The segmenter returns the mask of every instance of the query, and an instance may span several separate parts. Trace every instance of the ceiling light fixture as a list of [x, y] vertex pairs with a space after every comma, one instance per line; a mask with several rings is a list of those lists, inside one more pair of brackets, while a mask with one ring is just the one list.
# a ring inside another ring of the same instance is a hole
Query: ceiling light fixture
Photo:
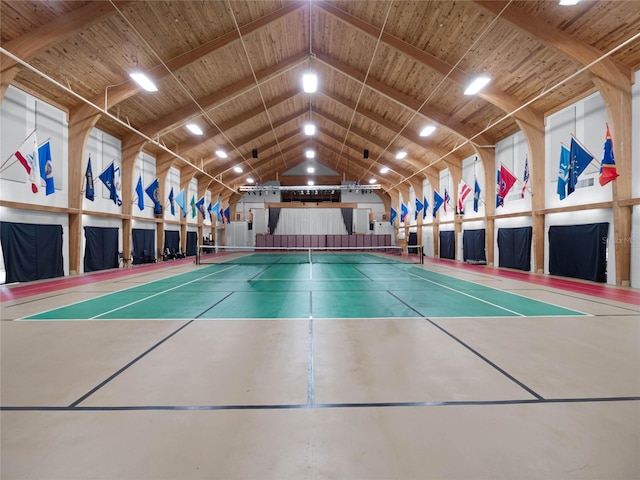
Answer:
[[315, 172], [315, 168], [313, 167], [307, 167], [307, 172], [309, 173], [313, 173]]
[[254, 181], [251, 177], [247, 177], [246, 181], [248, 182], [246, 183], [254, 183]]
[[307, 183], [308, 186], [312, 186], [314, 185], [314, 181], [313, 180], [309, 180]]
[[202, 135], [203, 133], [202, 129], [196, 124], [190, 123], [191, 124], [186, 124], [186, 128], [192, 133], [196, 135]]
[[406, 158], [407, 154], [407, 152], [405, 151], [400, 151], [396, 154], [395, 158], [399, 160]]
[[385, 174], [389, 172], [389, 168], [384, 166], [380, 168], [380, 172], [381, 174]]
[[304, 131], [305, 135], [310, 136], [311, 136], [315, 135], [316, 129], [315, 125], [312, 123], [306, 123], [304, 126]]
[[468, 86], [464, 92], [465, 95], [474, 95], [483, 89], [491, 80], [488, 76], [481, 76], [474, 79], [470, 85]]
[[317, 91], [318, 81], [317, 75], [312, 73], [308, 73], [303, 75], [303, 88], [304, 92], [309, 93], [313, 93]]
[[434, 133], [434, 132], [436, 129], [436, 127], [432, 125], [427, 125], [429, 126], [425, 126], [419, 133], [419, 136], [422, 137], [427, 137]]
[[215, 154], [220, 158], [228, 158], [228, 157], [227, 153], [223, 150], [221, 149], [219, 149], [215, 151]]
[[376, 179], [375, 178], [371, 178], [369, 181], [370, 184], [374, 184], [376, 183]]
[[315, 151], [311, 149], [309, 149], [305, 151], [305, 156], [307, 159], [311, 159], [315, 158]]
[[234, 171], [237, 173], [242, 173], [243, 171], [243, 170], [240, 166], [236, 166], [235, 168], [234, 166]]
[[140, 71], [135, 71], [130, 73], [130, 76], [140, 87], [149, 92], [155, 92], [159, 90], [154, 83], [144, 73]]
[[560, 0], [559, 3], [559, 5], [564, 6], [572, 6], [577, 4], [581, 0]]

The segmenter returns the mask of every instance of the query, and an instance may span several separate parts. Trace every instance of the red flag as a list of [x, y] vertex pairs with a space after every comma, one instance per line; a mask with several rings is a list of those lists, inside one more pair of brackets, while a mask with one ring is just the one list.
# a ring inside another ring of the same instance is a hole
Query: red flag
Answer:
[[605, 186], [605, 185], [619, 176], [616, 169], [611, 135], [607, 124], [603, 158], [601, 164], [599, 176], [599, 182], [601, 186]]
[[471, 190], [470, 186], [469, 186], [462, 178], [458, 187], [458, 213], [462, 213], [464, 209], [464, 204], [466, 197], [470, 194]]
[[[35, 132], [25, 140], [14, 154], [15, 156], [25, 169], [29, 177], [29, 181], [31, 182], [31, 188], [33, 193], [37, 193], [38, 191], [36, 180], [38, 176], [37, 171], [39, 162], [38, 157], [38, 152], [37, 139]], [[29, 150], [29, 143], [26, 141], [33, 135], [33, 141], [32, 150]]]
[[500, 181], [499, 188], [498, 197], [504, 200], [510, 190], [517, 181], [516, 177], [507, 169], [501, 164], [500, 173]]

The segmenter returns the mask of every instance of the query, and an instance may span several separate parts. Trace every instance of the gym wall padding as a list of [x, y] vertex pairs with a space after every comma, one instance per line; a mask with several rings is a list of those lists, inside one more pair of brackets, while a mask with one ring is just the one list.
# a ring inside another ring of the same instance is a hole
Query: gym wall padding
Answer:
[[85, 244], [84, 271], [87, 272], [97, 271], [106, 269], [117, 268], [119, 263], [118, 256], [118, 228], [96, 227], [91, 227], [85, 226], [84, 229], [86, 242]]
[[6, 283], [21, 282], [52, 278], [64, 276], [62, 250], [63, 242], [62, 238], [63, 230], [61, 225], [49, 225], [0, 222], [0, 236], [6, 273]]
[[472, 263], [486, 263], [485, 240], [485, 229], [477, 229], [473, 230], [463, 230], [463, 260]]
[[609, 222], [592, 224], [561, 226], [551, 226], [548, 233], [549, 241], [549, 274], [606, 283], [606, 257]]
[[532, 227], [509, 228], [499, 228], [497, 240], [499, 253], [499, 267], [511, 268], [526, 271], [531, 271], [531, 255], [532, 233]]
[[455, 231], [440, 231], [439, 234], [440, 256], [439, 258], [455, 260]]

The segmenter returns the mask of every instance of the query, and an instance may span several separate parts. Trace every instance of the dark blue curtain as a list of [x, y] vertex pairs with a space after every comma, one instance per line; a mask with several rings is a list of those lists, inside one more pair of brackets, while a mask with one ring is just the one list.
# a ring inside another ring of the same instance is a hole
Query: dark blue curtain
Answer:
[[522, 227], [518, 228], [499, 228], [497, 240], [499, 253], [499, 267], [511, 268], [526, 271], [531, 271], [531, 255], [532, 227]]
[[408, 253], [411, 254], [416, 254], [418, 253], [417, 244], [417, 232], [409, 232], [409, 236], [407, 246], [408, 244]]
[[176, 253], [180, 251], [180, 231], [164, 230], [164, 246], [163, 253], [168, 248], [171, 253]]
[[598, 223], [582, 225], [556, 226], [549, 227], [549, 274], [589, 280], [596, 282], [606, 282], [606, 260], [607, 242], [609, 223]]
[[455, 259], [455, 231], [439, 231], [439, 240], [440, 258], [447, 259]]
[[132, 240], [133, 250], [132, 254], [133, 258], [133, 264], [148, 263], [155, 260], [155, 238], [156, 232], [152, 229], [132, 229]]
[[188, 230], [187, 234], [186, 243], [186, 256], [191, 256], [196, 255], [197, 244], [198, 236], [197, 232], [189, 232]]
[[118, 228], [90, 227], [84, 227], [86, 244], [85, 245], [84, 268], [85, 272], [97, 271], [106, 269], [117, 268], [119, 264], [118, 255]]
[[486, 263], [485, 240], [485, 229], [478, 229], [474, 230], [463, 230], [463, 260], [472, 263]]
[[0, 239], [2, 246], [3, 256], [6, 273], [6, 283], [21, 282], [64, 276], [63, 268], [62, 241], [63, 230], [61, 225], [49, 225], [0, 222]]

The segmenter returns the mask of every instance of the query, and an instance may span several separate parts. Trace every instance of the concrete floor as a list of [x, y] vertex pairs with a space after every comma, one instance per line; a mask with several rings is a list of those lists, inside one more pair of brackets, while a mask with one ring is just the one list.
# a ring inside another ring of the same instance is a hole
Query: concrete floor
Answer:
[[453, 268], [445, 262], [424, 268], [586, 313], [588, 316], [313, 319], [95, 320], [24, 321], [19, 318], [198, 267], [192, 265], [131, 269], [121, 277], [4, 301], [1, 306], [0, 479], [15, 479], [615, 479], [640, 479], [640, 304], [621, 302], [500, 277], [499, 271]]

